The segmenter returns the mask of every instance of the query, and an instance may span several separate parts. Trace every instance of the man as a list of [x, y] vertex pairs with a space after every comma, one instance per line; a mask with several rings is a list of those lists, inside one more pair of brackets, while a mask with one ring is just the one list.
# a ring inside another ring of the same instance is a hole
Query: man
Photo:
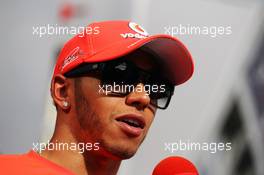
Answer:
[[[167, 35], [159, 35], [149, 36], [147, 32], [137, 24], [129, 21], [107, 21], [92, 24], [88, 26], [89, 32], [85, 31], [84, 35], [77, 35], [66, 43], [59, 56], [56, 64], [51, 84], [51, 94], [57, 110], [57, 119], [54, 134], [51, 140], [52, 147], [46, 146], [44, 150], [38, 153], [31, 151], [25, 155], [2, 156], [0, 160], [1, 174], [66, 174], [89, 175], [113, 175], [117, 173], [122, 160], [131, 158], [136, 152], [145, 137], [152, 123], [157, 109], [166, 109], [174, 92], [174, 86], [184, 83], [193, 75], [193, 62], [190, 54], [183, 44], [177, 39]], [[80, 143], [86, 144], [84, 150], [80, 147]], [[57, 146], [62, 144], [64, 147]]]

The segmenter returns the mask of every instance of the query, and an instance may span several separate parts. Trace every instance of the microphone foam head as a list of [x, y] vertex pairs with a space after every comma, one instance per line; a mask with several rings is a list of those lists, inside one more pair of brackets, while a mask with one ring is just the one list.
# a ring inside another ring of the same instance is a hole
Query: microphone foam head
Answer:
[[188, 160], [184, 158], [176, 156], [173, 156], [166, 158], [159, 162], [154, 169], [152, 175], [199, 175], [199, 174], [197, 170], [193, 164]]

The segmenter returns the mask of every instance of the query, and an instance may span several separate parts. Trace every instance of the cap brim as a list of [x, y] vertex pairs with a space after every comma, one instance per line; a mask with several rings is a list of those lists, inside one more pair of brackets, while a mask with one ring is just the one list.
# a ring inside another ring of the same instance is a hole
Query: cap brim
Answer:
[[165, 63], [166, 71], [167, 76], [174, 85], [178, 85], [183, 83], [189, 79], [192, 75], [194, 71], [194, 66], [191, 54], [189, 52], [182, 42], [175, 38], [168, 35], [155, 35], [136, 41], [128, 39], [114, 44], [110, 47], [106, 48], [99, 52], [98, 52], [93, 56], [88, 58], [85, 62], [100, 62], [105, 61], [112, 60], [125, 55], [143, 46], [150, 49], [158, 55], [161, 61]]

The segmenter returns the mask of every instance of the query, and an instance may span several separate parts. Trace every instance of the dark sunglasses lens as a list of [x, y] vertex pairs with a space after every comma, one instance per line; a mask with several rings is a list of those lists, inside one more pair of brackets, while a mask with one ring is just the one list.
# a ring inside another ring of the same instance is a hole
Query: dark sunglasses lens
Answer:
[[163, 97], [165, 98], [155, 99], [151, 99], [151, 103], [150, 101], [151, 105], [152, 105], [156, 107], [161, 109], [165, 109], [166, 108], [169, 97]]
[[119, 87], [117, 88], [116, 88], [115, 92], [124, 93], [129, 93], [129, 87], [133, 85], [138, 81], [139, 77], [139, 73], [136, 71], [135, 70], [134, 66], [124, 61], [123, 62], [119, 61], [120, 62], [112, 62], [106, 65], [106, 66], [104, 69], [102, 79], [102, 83], [105, 85], [109, 85], [113, 87]]
[[171, 97], [173, 93], [171, 89], [165, 89], [165, 92], [160, 92], [162, 91], [156, 92], [154, 92], [150, 93], [151, 104], [156, 107], [163, 109], [165, 109], [168, 105]]

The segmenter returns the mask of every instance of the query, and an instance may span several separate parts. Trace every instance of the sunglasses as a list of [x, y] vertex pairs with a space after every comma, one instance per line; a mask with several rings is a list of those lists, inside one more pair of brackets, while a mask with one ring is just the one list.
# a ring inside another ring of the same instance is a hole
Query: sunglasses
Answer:
[[[90, 73], [99, 73], [101, 82], [101, 86], [105, 91], [108, 94], [115, 96], [125, 96], [134, 91], [140, 92], [144, 91], [149, 95], [150, 99], [150, 104], [155, 107], [161, 109], [166, 109], [170, 102], [172, 96], [174, 92], [174, 85], [170, 83], [167, 79], [159, 75], [159, 70], [155, 69], [151, 71], [147, 71], [142, 69], [138, 67], [131, 61], [124, 59], [119, 59], [110, 61], [98, 63], [87, 63], [83, 64], [72, 70], [64, 74], [65, 77], [72, 78], [76, 77], [85, 76]], [[139, 84], [143, 84], [143, 86], [138, 86]]]

